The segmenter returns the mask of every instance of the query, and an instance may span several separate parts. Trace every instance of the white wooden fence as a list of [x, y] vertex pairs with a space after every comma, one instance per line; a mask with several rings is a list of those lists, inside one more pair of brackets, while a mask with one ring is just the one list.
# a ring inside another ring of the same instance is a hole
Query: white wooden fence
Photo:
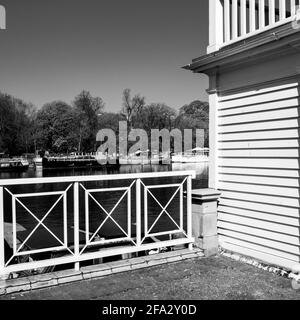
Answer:
[[[75, 177], [43, 178], [0, 180], [0, 275], [16, 272], [70, 263], [74, 263], [76, 269], [80, 269], [80, 262], [83, 261], [118, 255], [143, 251], [184, 244], [191, 246], [194, 241], [192, 234], [192, 202], [191, 198], [192, 178], [196, 178], [194, 171], [148, 173]], [[22, 207], [38, 223], [21, 243], [18, 238], [17, 225], [17, 213], [16, 204]], [[41, 226], [57, 240], [58, 246], [49, 248], [37, 249], [29, 249], [26, 245], [28, 241]], [[57, 200], [41, 219], [23, 203], [25, 198], [37, 198], [41, 203], [44, 196], [58, 196]], [[61, 239], [46, 225], [45, 221], [55, 207], [61, 200], [63, 204], [62, 216], [63, 224], [63, 239]], [[30, 192], [21, 194], [12, 192], [14, 186], [24, 186], [32, 191], [32, 185], [59, 184], [68, 185], [64, 191], [57, 191], [34, 193]], [[90, 233], [89, 226], [90, 209], [88, 204], [91, 198], [107, 217], [103, 221], [99, 221], [96, 231]], [[122, 237], [107, 240], [96, 237], [107, 220], [112, 221], [122, 232]], [[100, 201], [95, 198], [95, 194], [100, 194], [104, 192], [117, 192], [122, 192], [122, 196], [114, 205], [110, 212], [104, 208]], [[9, 259], [5, 258], [5, 235], [4, 218], [11, 214], [12, 228], [12, 255]], [[127, 212], [123, 212], [127, 217], [127, 228], [122, 227], [112, 215], [122, 200], [127, 198]], [[98, 188], [89, 189], [85, 183], [95, 182], [122, 181], [131, 181], [128, 187]], [[166, 205], [162, 205], [153, 193], [153, 189], [172, 188], [176, 190]], [[164, 213], [173, 222], [174, 230], [154, 232], [154, 228]], [[42, 260], [34, 260], [30, 259], [21, 263], [16, 263], [14, 258], [54, 252], [61, 253], [56, 257], [49, 258]], [[148, 216], [148, 197], [153, 198], [160, 208], [155, 220], [149, 223]], [[175, 221], [168, 209], [169, 205], [176, 196], [179, 196], [180, 207], [179, 212], [179, 222]], [[160, 184], [147, 184], [152, 178], [175, 178], [180, 179], [180, 183]], [[73, 207], [72, 222], [68, 221], [68, 198], [72, 194]], [[11, 212], [5, 212], [4, 197], [6, 192], [11, 199]], [[71, 246], [68, 241], [68, 223], [73, 224], [74, 240]], [[156, 237], [169, 236], [165, 241], [150, 242], [145, 240]], [[79, 221], [81, 216], [85, 216], [85, 230], [81, 230]], [[135, 192], [135, 212], [132, 212], [132, 192]], [[85, 208], [84, 213], [80, 212], [80, 204], [83, 200]], [[85, 233], [85, 242], [80, 241], [80, 233]], [[180, 233], [180, 238], [171, 236]], [[84, 193], [84, 197], [80, 197], [80, 190]], [[134, 217], [135, 223], [133, 224], [132, 217]], [[93, 252], [88, 250], [93, 247]], [[184, 200], [186, 205], [184, 210]], [[184, 227], [184, 217], [186, 222]], [[114, 244], [113, 248], [110, 244]]]
[[210, 6], [210, 45], [208, 51], [210, 52], [218, 50], [222, 47], [255, 35], [262, 32], [292, 21], [295, 19], [299, 6], [299, 0], [209, 0]]

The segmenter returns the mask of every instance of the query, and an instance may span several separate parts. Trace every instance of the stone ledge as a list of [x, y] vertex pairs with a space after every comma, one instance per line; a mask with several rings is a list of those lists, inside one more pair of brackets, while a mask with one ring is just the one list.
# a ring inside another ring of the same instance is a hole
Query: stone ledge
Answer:
[[[91, 273], [97, 271], [102, 271], [111, 270], [111, 268], [110, 264], [96, 264], [98, 265], [93, 265], [85, 267], [82, 267], [79, 272], [84, 274], [85, 273]], [[97, 269], [95, 269], [95, 266], [97, 266]]]
[[182, 256], [178, 255], [180, 256], [167, 257], [167, 262], [169, 263], [181, 261], [183, 260]]
[[110, 267], [113, 271], [113, 269], [118, 269], [128, 265], [129, 263], [127, 262], [131, 260], [129, 259], [127, 260], [122, 260], [106, 263], [106, 265]]
[[7, 281], [3, 280], [0, 280], [0, 292], [3, 288], [4, 289], [4, 291], [7, 286]]
[[32, 290], [37, 289], [45, 288], [48, 287], [55, 286], [59, 283], [58, 280], [59, 279], [53, 279], [44, 281], [39, 281], [32, 283], [31, 284], [31, 288]]
[[214, 201], [218, 200], [221, 195], [221, 192], [217, 190], [208, 188], [206, 189], [196, 189], [192, 190], [192, 198], [193, 200], [208, 201]]
[[77, 274], [79, 275], [75, 275], [67, 277], [58, 278], [58, 284], [63, 284], [73, 282], [79, 281], [84, 279], [83, 275], [81, 274]]
[[109, 270], [105, 270], [97, 271], [95, 270], [94, 272], [86, 273], [83, 274], [83, 278], [84, 280], [88, 280], [100, 278], [113, 274], [111, 269], [107, 269]]
[[192, 253], [188, 254], [182, 255], [182, 260], [192, 259], [199, 258], [199, 255], [195, 253]]
[[203, 251], [202, 250], [196, 253], [198, 257], [205, 257], [205, 255]]
[[148, 260], [147, 262], [147, 266], [151, 267], [152, 266], [166, 264], [168, 262], [166, 258], [162, 258], [164, 259], [158, 259], [160, 260], [156, 259]]
[[136, 270], [146, 268], [148, 266], [146, 262], [144, 260], [144, 262], [137, 264], [132, 264], [131, 267], [132, 270]]
[[204, 256], [202, 250], [196, 248], [191, 251], [189, 249], [177, 250], [169, 252], [156, 254], [148, 256], [117, 261], [104, 264], [95, 265], [84, 267], [79, 271], [71, 270], [58, 271], [47, 274], [36, 275], [29, 277], [20, 278], [8, 280], [0, 280], [0, 295], [10, 294], [25, 291], [36, 290], [84, 280], [91, 280], [118, 273], [147, 268], [149, 267], [191, 259], [199, 258]]
[[137, 257], [139, 258], [135, 258], [127, 260], [130, 264], [131, 262], [131, 265], [135, 265], [144, 264], [146, 263], [146, 260], [142, 257]]
[[56, 277], [58, 282], [58, 285], [67, 283], [74, 282], [78, 281], [83, 280], [83, 275], [82, 271], [70, 270], [62, 270], [64, 271], [53, 272], [52, 275], [53, 273]]
[[112, 269], [112, 273], [119, 273], [129, 271], [131, 270], [131, 266], [130, 264], [128, 265], [120, 266], [113, 268]]
[[7, 294], [14, 293], [18, 292], [31, 290], [31, 281], [29, 277], [25, 277], [23, 278], [13, 279], [5, 281], [4, 282], [6, 283], [5, 292]]

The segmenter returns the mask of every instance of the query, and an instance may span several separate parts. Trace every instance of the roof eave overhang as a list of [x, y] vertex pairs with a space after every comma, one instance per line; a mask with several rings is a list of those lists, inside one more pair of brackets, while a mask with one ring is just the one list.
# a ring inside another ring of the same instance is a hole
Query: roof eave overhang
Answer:
[[283, 52], [300, 49], [300, 29], [294, 29], [291, 23], [286, 24], [257, 35], [235, 43], [231, 45], [224, 47], [218, 51], [208, 54], [192, 60], [192, 63], [183, 67], [184, 69], [189, 70], [195, 73], [204, 73], [209, 75], [211, 72], [217, 68], [226, 67], [227, 65], [248, 63], [252, 60], [256, 60], [265, 58], [269, 58], [272, 56], [282, 54]]

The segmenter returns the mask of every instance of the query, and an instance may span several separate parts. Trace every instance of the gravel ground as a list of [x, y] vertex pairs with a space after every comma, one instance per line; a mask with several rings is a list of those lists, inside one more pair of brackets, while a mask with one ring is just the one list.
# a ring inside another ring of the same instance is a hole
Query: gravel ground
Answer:
[[114, 275], [100, 279], [83, 281], [71, 284], [23, 293], [4, 296], [0, 300], [100, 300], [213, 300], [300, 300], [300, 291], [294, 291], [291, 286], [290, 280], [254, 267], [225, 257], [216, 256], [209, 258], [203, 258], [164, 265]]

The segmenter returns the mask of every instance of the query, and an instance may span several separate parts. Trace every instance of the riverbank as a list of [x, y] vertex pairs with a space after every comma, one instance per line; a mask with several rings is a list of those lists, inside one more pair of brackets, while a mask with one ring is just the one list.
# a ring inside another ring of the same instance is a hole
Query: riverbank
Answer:
[[2, 300], [126, 300], [165, 300], [169, 299], [184, 300], [300, 300], [300, 291], [293, 290], [289, 279], [222, 256], [215, 256], [208, 258], [200, 258], [161, 265], [149, 268], [116, 274], [99, 279], [82, 281], [74, 283], [46, 289], [37, 290], [29, 292], [9, 295], [1, 297]]

